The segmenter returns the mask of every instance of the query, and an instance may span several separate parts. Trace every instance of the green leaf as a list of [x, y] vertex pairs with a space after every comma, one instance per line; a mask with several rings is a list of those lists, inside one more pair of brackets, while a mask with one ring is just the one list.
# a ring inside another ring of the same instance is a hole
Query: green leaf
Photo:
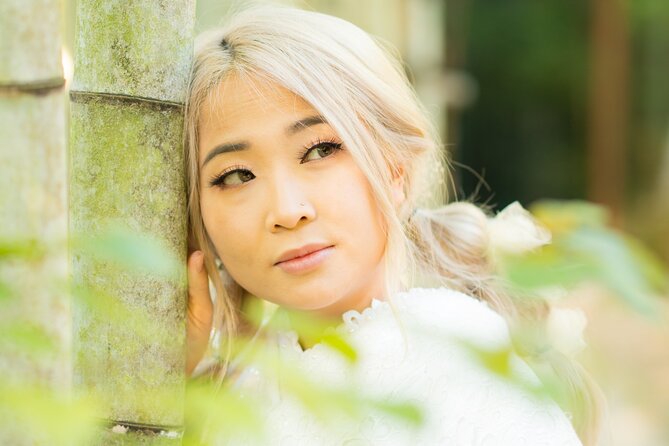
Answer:
[[47, 353], [53, 349], [55, 345], [52, 339], [43, 328], [27, 322], [20, 321], [16, 321], [9, 324], [0, 325], [0, 345], [10, 346], [28, 353], [37, 353], [42, 354]]
[[584, 226], [597, 227], [605, 226], [610, 219], [610, 214], [607, 209], [602, 206], [589, 202], [577, 200], [566, 201], [556, 200], [542, 200], [533, 204], [530, 208], [532, 214], [545, 226], [553, 232], [557, 234], [570, 231]]
[[604, 208], [585, 202], [542, 201], [532, 208], [539, 220], [554, 231], [553, 243], [547, 247], [522, 255], [500, 257], [500, 270], [521, 295], [545, 287], [559, 287], [570, 288], [586, 282], [594, 282], [603, 285], [635, 310], [647, 316], [657, 315], [657, 305], [654, 297], [661, 290], [666, 290], [669, 286], [667, 271], [655, 257], [637, 241], [605, 226], [608, 217]]
[[372, 407], [400, 420], [406, 421], [417, 427], [424, 423], [425, 419], [423, 411], [415, 405], [407, 403], [388, 401], [375, 401], [370, 403]]
[[151, 234], [137, 232], [118, 226], [110, 226], [110, 227], [92, 236], [78, 239], [73, 242], [73, 246], [78, 253], [94, 258], [99, 261], [108, 262], [129, 271], [134, 271], [148, 273], [168, 278], [180, 277], [185, 267], [185, 259], [182, 265], [168, 249], [164, 241]]
[[644, 272], [641, 268], [642, 264], [634, 255], [623, 238], [618, 234], [612, 231], [604, 229], [583, 228], [570, 234], [564, 244], [576, 252], [587, 253], [593, 258], [597, 267], [595, 277], [634, 309], [643, 314], [649, 316], [656, 314], [657, 306], [652, 298], [653, 292]]
[[142, 311], [137, 311], [117, 297], [109, 294], [98, 288], [78, 286], [70, 288], [74, 300], [76, 310], [89, 312], [89, 318], [93, 317], [98, 320], [103, 320], [111, 326], [124, 327], [126, 330], [117, 330], [115, 335], [130, 338], [137, 338], [142, 342], [128, 342], [125, 347], [134, 346], [138, 348], [149, 343], [155, 343], [162, 344], [169, 343], [174, 334], [170, 332], [169, 328], [162, 325], [158, 321]]
[[28, 238], [24, 239], [0, 239], [0, 260], [12, 259], [35, 260], [43, 258], [46, 253], [46, 247], [36, 239]]
[[40, 439], [46, 444], [58, 446], [63, 445], [89, 445], [96, 426], [96, 420], [91, 417], [91, 413], [99, 413], [94, 402], [88, 399], [81, 399], [71, 400], [39, 386], [10, 386], [0, 382], [0, 412], [4, 415], [0, 421], [0, 429], [4, 433], [10, 431], [19, 435], [25, 431], [26, 437]]
[[[280, 387], [283, 392], [294, 397], [304, 406], [306, 410], [321, 422], [326, 424], [342, 415], [355, 418], [361, 416], [368, 410], [388, 409], [392, 415], [399, 416], [407, 415], [409, 421], [415, 420], [416, 414], [408, 408], [413, 406], [402, 402], [384, 402], [380, 399], [368, 398], [361, 396], [354, 386], [332, 387], [316, 381], [293, 363], [275, 354], [274, 349], [263, 339], [257, 339], [245, 347], [245, 351], [253, 350], [254, 354], [242, 354], [244, 366], [252, 365], [258, 368], [263, 376], [276, 378], [280, 380]], [[352, 368], [353, 364], [349, 362], [345, 362], [343, 367]], [[338, 337], [330, 337], [332, 341]]]
[[[247, 398], [242, 398], [240, 394], [225, 387], [218, 388], [213, 382], [190, 382], [186, 394], [186, 411], [184, 445], [200, 445], [203, 434], [206, 440], [213, 440], [217, 438], [238, 435], [250, 435], [255, 438], [260, 438], [263, 434], [263, 421], [259, 416], [260, 411], [255, 400]], [[214, 441], [205, 441], [205, 444], [210, 444]]]
[[463, 343], [468, 349], [485, 368], [500, 376], [507, 378], [511, 378], [511, 368], [510, 359], [513, 351], [509, 348], [497, 350], [488, 350], [463, 341]]
[[304, 340], [310, 345], [321, 343], [327, 345], [339, 353], [346, 359], [351, 362], [357, 361], [357, 354], [355, 350], [346, 338], [345, 334], [338, 331], [333, 327], [341, 324], [341, 319], [335, 318], [328, 318], [305, 312], [279, 308], [274, 314], [268, 325], [268, 329], [275, 331], [286, 331], [291, 330], [295, 331], [300, 339]]
[[358, 359], [357, 352], [345, 338], [340, 334], [333, 330], [329, 330], [322, 336], [321, 341], [322, 343], [329, 346], [340, 353], [344, 357], [352, 363]]
[[0, 303], [5, 303], [11, 300], [14, 295], [14, 290], [7, 285], [4, 281], [0, 281]]
[[504, 380], [505, 383], [516, 388], [530, 396], [539, 400], [544, 400], [551, 397], [554, 393], [558, 393], [564, 390], [564, 383], [560, 380], [544, 381], [542, 380], [538, 383], [527, 379], [523, 373], [519, 374], [514, 366], [514, 358], [520, 358], [514, 352], [512, 346], [496, 350], [481, 347], [465, 340], [458, 342], [463, 346], [482, 367]]
[[598, 270], [596, 264], [590, 256], [565, 251], [556, 244], [555, 245], [520, 256], [508, 256], [503, 258], [503, 269], [507, 278], [514, 285], [518, 288], [528, 290], [557, 285], [566, 287], [573, 286], [596, 275]]

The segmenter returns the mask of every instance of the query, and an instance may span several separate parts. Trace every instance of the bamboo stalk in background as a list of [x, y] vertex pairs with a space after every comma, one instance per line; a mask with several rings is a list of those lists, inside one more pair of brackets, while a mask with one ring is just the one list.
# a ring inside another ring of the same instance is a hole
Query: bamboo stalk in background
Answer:
[[588, 199], [597, 203], [605, 205], [610, 209], [617, 225], [622, 226], [624, 218], [626, 183], [626, 155], [629, 131], [629, 107], [630, 49], [627, 11], [625, 1], [591, 0], [590, 48], [589, 101], [589, 117], [587, 149], [587, 159]]
[[[104, 412], [98, 415], [114, 428], [101, 433], [100, 444], [179, 444], [178, 431], [183, 422], [185, 315], [186, 202], [182, 144], [182, 109], [191, 59], [195, 6], [194, 0], [156, 1], [80, 0], [77, 11], [74, 84], [71, 93], [70, 172], [70, 229], [74, 242], [72, 246], [72, 274], [75, 287], [82, 286], [102, 301], [121, 302], [130, 317], [110, 317], [105, 306], [86, 305], [75, 310], [75, 383], [78, 389], [102, 398]], [[181, 265], [175, 276], [162, 278], [140, 271], [119, 271], [107, 262], [93, 257], [76, 242], [81, 238], [95, 234], [111, 222], [120, 223], [134, 232], [150, 234], [163, 242], [170, 253]]]
[[[39, 388], [42, 395], [67, 394], [71, 380], [69, 302], [64, 287], [58, 288], [55, 283], [65, 280], [67, 262], [64, 247], [67, 226], [66, 167], [63, 74], [61, 60], [60, 7], [58, 0], [3, 0], [0, 6], [0, 245], [0, 329], [0, 444], [57, 444], [53, 440], [45, 442], [43, 426], [30, 426], [32, 414], [11, 403], [13, 395], [27, 400], [26, 392]], [[50, 255], [40, 255], [46, 245]]]

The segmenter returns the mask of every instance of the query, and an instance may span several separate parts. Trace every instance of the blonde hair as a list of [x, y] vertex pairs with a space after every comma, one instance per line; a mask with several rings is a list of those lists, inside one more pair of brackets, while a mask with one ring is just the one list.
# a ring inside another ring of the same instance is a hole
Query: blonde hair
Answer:
[[[456, 202], [437, 209], [417, 209], [420, 199], [438, 189], [444, 197], [447, 160], [437, 134], [410, 85], [398, 57], [353, 24], [332, 16], [290, 8], [265, 6], [247, 9], [235, 15], [225, 27], [202, 33], [195, 42], [195, 57], [186, 107], [185, 140], [188, 180], [189, 214], [192, 242], [204, 252], [206, 267], [216, 291], [214, 318], [216, 331], [226, 340], [237, 334], [241, 321], [239, 312], [244, 293], [217, 260], [215, 249], [207, 235], [200, 211], [198, 155], [198, 126], [200, 110], [218, 85], [231, 75], [279, 84], [310, 103], [336, 131], [368, 180], [386, 224], [387, 240], [385, 256], [386, 295], [390, 296], [420, 280], [462, 291], [489, 303], [511, 319], [520, 314], [539, 314], [533, 309], [522, 309], [508, 295], [494, 273], [494, 266], [488, 259], [487, 214], [472, 203]], [[596, 410], [592, 404], [583, 416], [586, 426], [579, 429], [583, 439], [595, 431]], [[392, 183], [401, 178], [405, 199], [398, 210], [391, 195]], [[584, 391], [584, 385], [574, 384], [575, 394]], [[227, 362], [230, 354], [228, 349], [223, 355]]]

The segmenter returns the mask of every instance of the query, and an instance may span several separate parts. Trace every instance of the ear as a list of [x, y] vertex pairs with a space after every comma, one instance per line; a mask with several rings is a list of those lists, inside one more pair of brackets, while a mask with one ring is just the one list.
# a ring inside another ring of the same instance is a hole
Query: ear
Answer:
[[405, 200], [406, 196], [404, 190], [404, 169], [402, 165], [394, 169], [391, 188], [392, 198], [395, 206], [398, 210]]

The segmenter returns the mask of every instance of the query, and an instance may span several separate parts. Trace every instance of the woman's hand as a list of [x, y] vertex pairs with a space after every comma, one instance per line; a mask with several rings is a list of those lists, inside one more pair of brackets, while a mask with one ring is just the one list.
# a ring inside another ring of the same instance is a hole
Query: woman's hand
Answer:
[[213, 304], [210, 297], [207, 271], [204, 266], [204, 256], [202, 251], [197, 250], [190, 254], [187, 263], [188, 274], [187, 349], [186, 372], [188, 377], [199, 362], [207, 349], [212, 325]]

